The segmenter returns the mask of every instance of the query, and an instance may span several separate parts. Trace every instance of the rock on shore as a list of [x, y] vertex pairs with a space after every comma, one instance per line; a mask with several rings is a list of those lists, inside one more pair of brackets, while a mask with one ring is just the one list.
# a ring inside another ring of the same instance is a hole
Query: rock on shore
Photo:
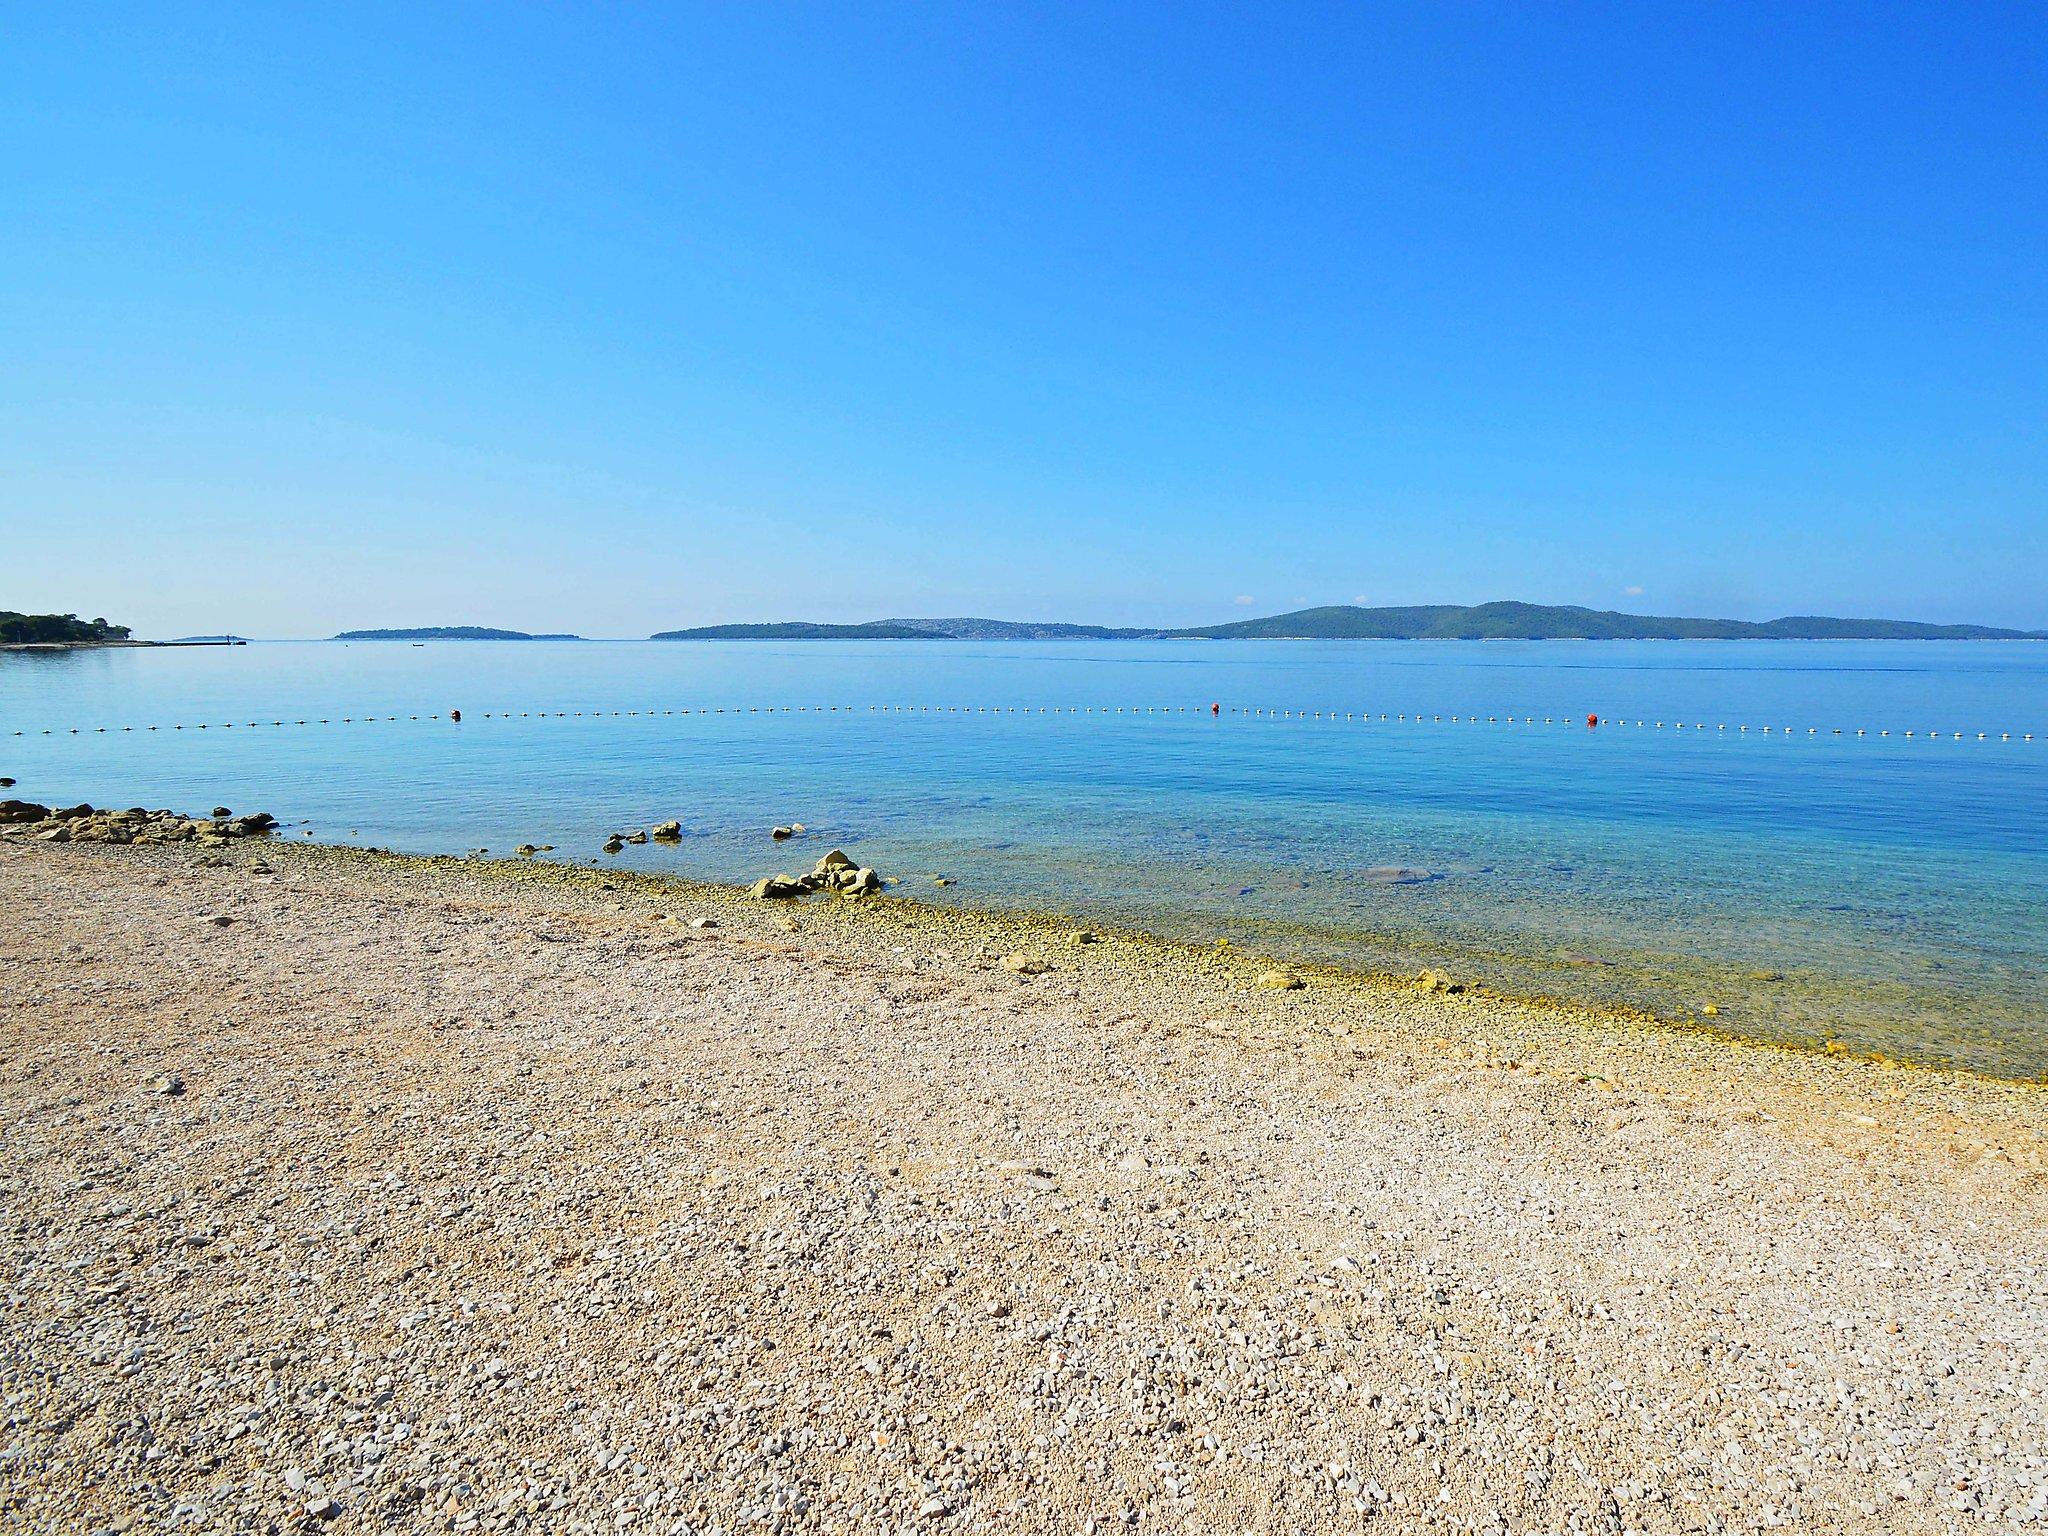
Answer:
[[884, 881], [873, 868], [859, 866], [841, 850], [834, 849], [819, 859], [810, 873], [801, 877], [782, 874], [765, 877], [749, 887], [749, 895], [760, 900], [785, 900], [816, 892], [829, 892], [849, 897], [862, 897], [880, 894], [884, 888]]
[[222, 806], [204, 820], [168, 810], [146, 810], [139, 807], [120, 810], [97, 809], [87, 803], [59, 809], [8, 798], [0, 801], [0, 824], [11, 835], [32, 837], [47, 842], [88, 842], [147, 845], [186, 842], [215, 845], [242, 838], [267, 836], [277, 827], [276, 819], [266, 812], [237, 817]]

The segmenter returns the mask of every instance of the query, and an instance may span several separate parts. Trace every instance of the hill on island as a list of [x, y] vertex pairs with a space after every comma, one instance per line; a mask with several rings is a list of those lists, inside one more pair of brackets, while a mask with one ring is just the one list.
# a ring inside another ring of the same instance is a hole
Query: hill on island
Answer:
[[2048, 639], [2042, 633], [1969, 625], [1942, 625], [1896, 620], [1792, 616], [1760, 622], [1637, 615], [1572, 606], [1549, 606], [1507, 601], [1473, 606], [1446, 605], [1376, 608], [1332, 606], [1172, 633], [1176, 637], [1207, 638], [1422, 639]]
[[1759, 622], [1636, 615], [1572, 606], [1550, 606], [1508, 601], [1473, 606], [1433, 605], [1402, 607], [1329, 606], [1191, 629], [1121, 629], [1062, 623], [1034, 623], [981, 619], [893, 619], [854, 624], [827, 624], [798, 621], [715, 625], [657, 633], [655, 640], [939, 639], [1375, 639], [1379, 640], [1692, 639], [2048, 639], [2048, 632], [1892, 620], [1794, 616]]
[[1035, 623], [969, 618], [942, 619], [894, 619], [851, 624], [835, 624], [800, 621], [725, 624], [658, 633], [649, 638], [657, 640], [688, 639], [971, 639], [975, 640], [1159, 638], [1161, 631], [1058, 623]]
[[334, 635], [333, 639], [341, 641], [372, 640], [405, 640], [409, 641], [442, 640], [476, 641], [489, 640], [513, 641], [540, 640], [554, 641], [579, 640], [584, 637], [572, 634], [535, 634], [513, 630], [474, 626], [437, 626], [417, 628], [355, 630]]

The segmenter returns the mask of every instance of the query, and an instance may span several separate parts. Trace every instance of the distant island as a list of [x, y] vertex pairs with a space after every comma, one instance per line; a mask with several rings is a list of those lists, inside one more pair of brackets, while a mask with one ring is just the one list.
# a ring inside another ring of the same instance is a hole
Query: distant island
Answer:
[[430, 640], [478, 641], [560, 641], [579, 640], [584, 637], [572, 634], [535, 634], [506, 629], [472, 626], [438, 626], [415, 628], [358, 630], [343, 632], [331, 638], [339, 641], [382, 640], [423, 641]]
[[889, 619], [849, 625], [802, 622], [723, 624], [660, 632], [653, 640], [1026, 639], [1253, 639], [1486, 640], [1892, 639], [2043, 640], [2048, 632], [1895, 620], [1793, 616], [1761, 622], [1646, 616], [1578, 607], [1496, 602], [1474, 606], [1436, 605], [1401, 607], [1328, 606], [1199, 628], [1179, 629], [1110, 628], [1064, 623], [1027, 623], [982, 619]]
[[831, 624], [795, 622], [716, 625], [654, 634], [654, 640], [693, 639], [936, 639], [1013, 640], [1162, 638], [1163, 631], [1112, 628], [1064, 623], [1031, 623], [969, 618], [884, 620], [857, 624]]
[[80, 646], [133, 644], [130, 627], [112, 624], [104, 618], [82, 620], [75, 614], [29, 614], [0, 610], [0, 645], [29, 646]]

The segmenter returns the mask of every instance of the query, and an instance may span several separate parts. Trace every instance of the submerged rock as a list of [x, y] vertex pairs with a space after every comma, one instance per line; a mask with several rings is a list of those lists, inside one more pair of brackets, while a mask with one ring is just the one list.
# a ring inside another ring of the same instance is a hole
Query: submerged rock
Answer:
[[1411, 885], [1431, 882], [1439, 877], [1428, 870], [1399, 866], [1377, 866], [1362, 871], [1361, 878], [1376, 884], [1387, 885]]

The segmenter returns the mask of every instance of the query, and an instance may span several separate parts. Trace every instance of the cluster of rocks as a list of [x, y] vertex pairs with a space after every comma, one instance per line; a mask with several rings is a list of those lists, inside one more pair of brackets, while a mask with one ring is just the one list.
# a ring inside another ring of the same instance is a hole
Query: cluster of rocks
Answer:
[[278, 824], [268, 812], [236, 817], [225, 807], [215, 807], [207, 818], [195, 818], [168, 809], [149, 810], [137, 807], [120, 810], [99, 809], [83, 803], [62, 809], [13, 799], [0, 800], [0, 826], [21, 830], [12, 833], [48, 842], [89, 842], [150, 845], [189, 842], [213, 847], [235, 839], [267, 836]]
[[656, 824], [650, 828], [609, 834], [603, 846], [603, 851], [609, 854], [618, 854], [627, 845], [646, 845], [650, 840], [668, 842], [680, 841], [682, 834], [680, 821], [670, 820]]
[[801, 877], [779, 874], [756, 881], [747, 893], [758, 900], [792, 899], [814, 892], [828, 892], [849, 897], [865, 897], [881, 894], [885, 883], [873, 868], [858, 865], [841, 850], [835, 849], [821, 858], [809, 874]]

